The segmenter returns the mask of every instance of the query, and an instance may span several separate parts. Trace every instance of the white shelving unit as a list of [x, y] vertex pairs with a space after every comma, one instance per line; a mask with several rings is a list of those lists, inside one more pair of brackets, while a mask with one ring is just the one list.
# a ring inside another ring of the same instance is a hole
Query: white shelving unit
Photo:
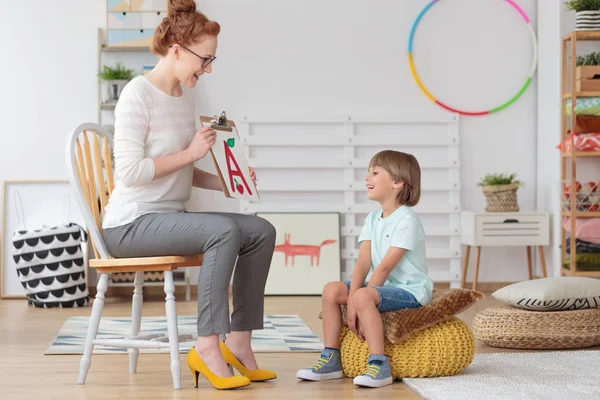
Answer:
[[364, 178], [372, 155], [381, 150], [388, 149], [404, 151], [415, 155], [422, 169], [422, 194], [420, 203], [414, 208], [419, 214], [426, 230], [427, 252], [430, 276], [437, 282], [449, 282], [452, 287], [460, 287], [461, 258], [460, 235], [460, 209], [459, 116], [455, 114], [443, 114], [439, 116], [417, 113], [400, 113], [394, 116], [381, 118], [356, 116], [327, 117], [313, 116], [284, 117], [272, 116], [245, 116], [241, 122], [236, 121], [241, 139], [245, 146], [249, 163], [260, 177], [259, 187], [261, 202], [240, 202], [241, 212], [251, 214], [258, 212], [339, 212], [342, 217], [342, 275], [344, 279], [350, 279], [358, 251], [356, 242], [361, 230], [364, 217], [379, 205], [366, 197]]
[[[106, 58], [111, 58], [111, 61], [115, 61], [119, 58], [125, 58], [130, 59], [137, 54], [135, 58], [140, 60], [142, 59], [147, 60], [149, 56], [153, 56], [149, 47], [111, 47], [106, 44], [106, 32], [102, 28], [98, 28], [97, 55], [97, 72], [100, 74]], [[103, 111], [113, 112], [117, 103], [115, 102], [102, 103], [102, 82], [98, 79], [97, 90], [97, 113], [98, 123], [108, 127], [111, 133], [114, 132], [113, 128], [113, 124], [107, 124], [103, 123]], [[140, 73], [144, 62], [139, 62], [136, 68], [138, 68]]]

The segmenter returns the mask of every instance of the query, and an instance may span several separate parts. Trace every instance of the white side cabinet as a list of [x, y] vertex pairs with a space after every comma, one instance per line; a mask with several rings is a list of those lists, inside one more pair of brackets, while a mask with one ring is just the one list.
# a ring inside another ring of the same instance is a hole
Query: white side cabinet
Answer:
[[533, 279], [531, 249], [532, 245], [538, 247], [543, 276], [547, 277], [543, 247], [549, 245], [550, 214], [546, 212], [519, 212], [497, 213], [461, 211], [461, 244], [466, 245], [463, 264], [461, 285], [464, 289], [471, 245], [476, 247], [475, 261], [475, 267], [473, 281], [473, 290], [476, 290], [481, 250], [481, 246], [525, 246], [527, 251], [529, 279]]

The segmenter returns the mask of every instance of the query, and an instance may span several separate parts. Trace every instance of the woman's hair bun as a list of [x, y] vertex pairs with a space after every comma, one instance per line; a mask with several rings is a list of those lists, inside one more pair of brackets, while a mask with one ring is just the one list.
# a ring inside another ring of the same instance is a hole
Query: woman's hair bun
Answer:
[[202, 35], [208, 35], [217, 36], [220, 32], [220, 26], [217, 22], [209, 20], [204, 14], [196, 9], [196, 3], [192, 0], [168, 0], [168, 11], [167, 15], [155, 29], [152, 41], [151, 48], [153, 53], [159, 55], [163, 56], [167, 54], [169, 46], [173, 44], [178, 44], [184, 46], [188, 45], [200, 39]]
[[168, 14], [171, 15], [179, 13], [192, 13], [196, 12], [196, 4], [194, 0], [168, 0]]

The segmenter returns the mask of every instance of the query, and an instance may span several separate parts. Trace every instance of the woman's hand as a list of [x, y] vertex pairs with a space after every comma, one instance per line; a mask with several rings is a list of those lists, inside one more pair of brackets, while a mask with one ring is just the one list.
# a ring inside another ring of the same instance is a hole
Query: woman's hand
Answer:
[[256, 173], [255, 172], [252, 167], [249, 167], [250, 176], [255, 186], [257, 185]]
[[216, 139], [216, 132], [211, 128], [207, 126], [203, 126], [195, 135], [187, 149], [188, 154], [192, 157], [192, 163], [201, 159], [205, 156], [215, 143]]

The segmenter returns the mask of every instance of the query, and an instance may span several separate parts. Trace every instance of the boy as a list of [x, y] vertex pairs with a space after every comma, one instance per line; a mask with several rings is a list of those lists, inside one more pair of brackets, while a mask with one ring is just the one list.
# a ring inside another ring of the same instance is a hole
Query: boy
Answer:
[[[371, 160], [366, 181], [368, 199], [379, 202], [380, 208], [368, 215], [358, 240], [360, 247], [351, 282], [330, 282], [325, 286], [322, 297], [322, 316], [324, 331], [325, 347], [316, 363], [312, 367], [297, 371], [297, 378], [316, 381], [340, 378], [344, 376], [342, 371], [339, 351], [342, 322], [341, 305], [347, 304], [347, 322], [349, 329], [362, 340], [366, 339], [370, 352], [367, 371], [353, 380], [355, 385], [367, 387], [380, 387], [392, 384], [393, 380], [389, 361], [384, 352], [384, 342], [383, 325], [380, 313], [406, 308], [416, 308], [429, 303], [432, 296], [433, 282], [428, 275], [426, 264], [424, 230], [419, 218], [412, 209], [419, 201], [421, 173], [419, 165], [414, 156], [402, 152], [388, 150], [377, 153]], [[374, 272], [369, 281], [364, 282], [370, 271]]]

